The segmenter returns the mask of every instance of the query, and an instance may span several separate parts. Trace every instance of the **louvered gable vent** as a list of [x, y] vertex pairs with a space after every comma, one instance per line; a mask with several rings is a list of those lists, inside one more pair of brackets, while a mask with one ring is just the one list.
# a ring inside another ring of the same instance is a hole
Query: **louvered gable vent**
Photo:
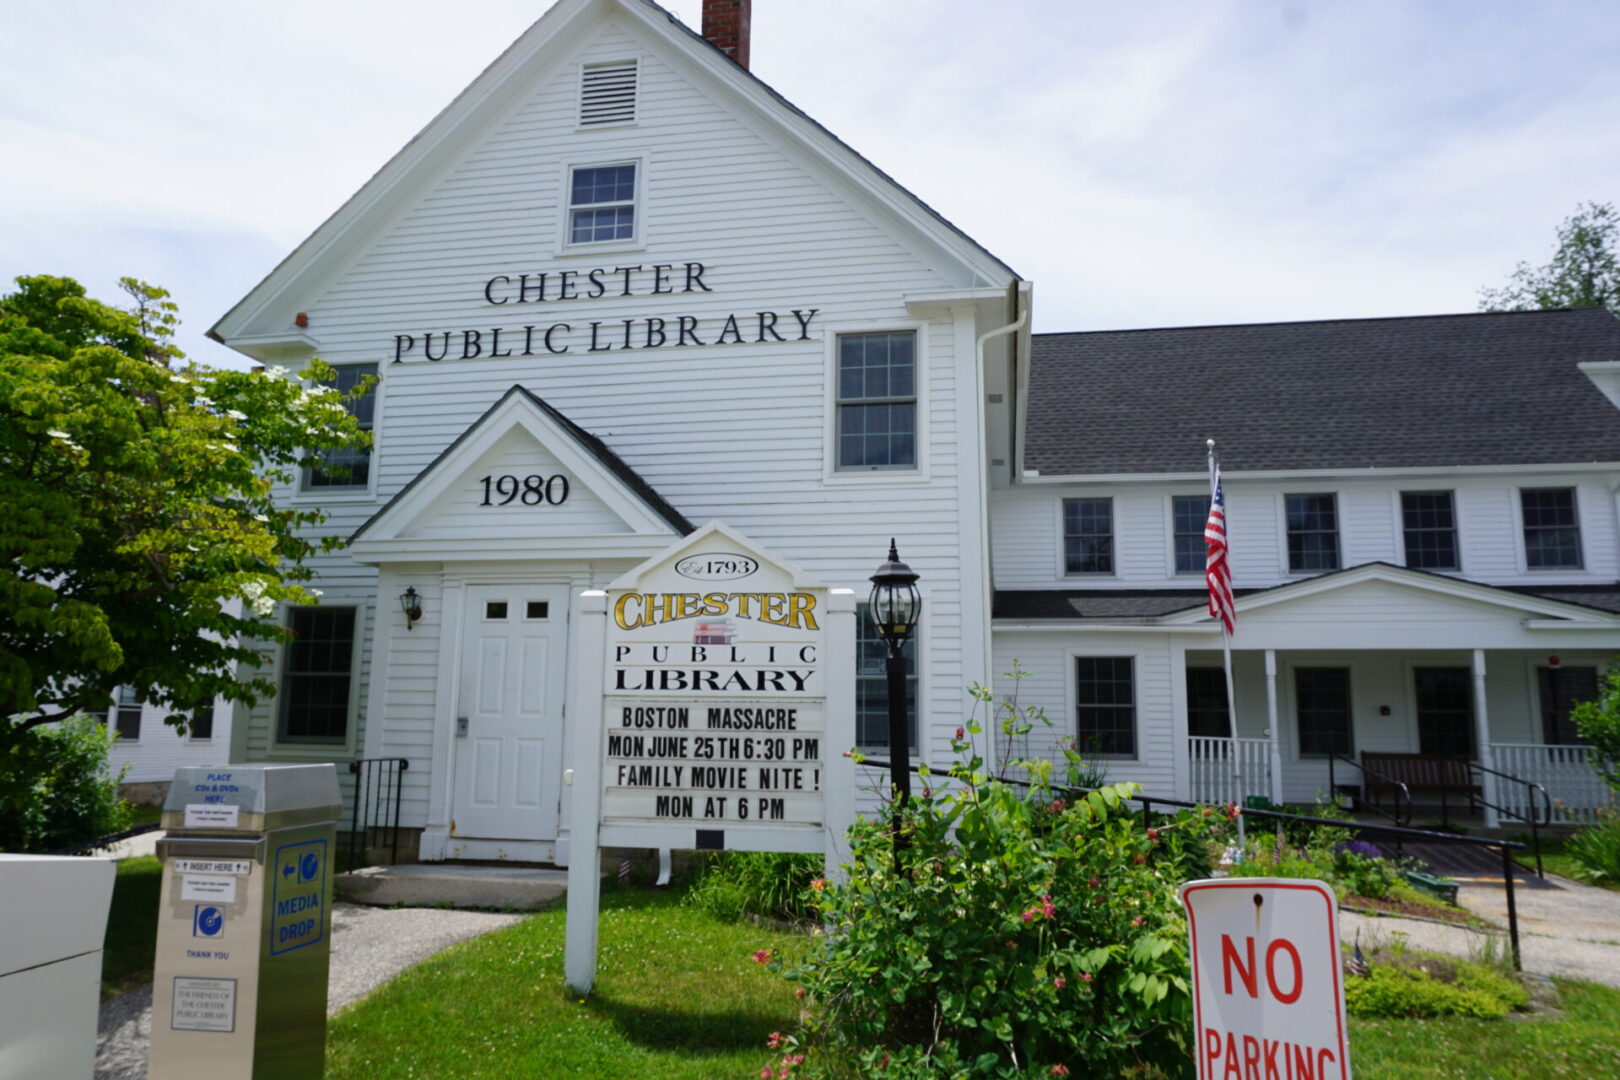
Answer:
[[582, 73], [580, 126], [594, 126], [631, 122], [635, 117], [637, 82], [637, 62], [633, 60], [585, 66]]

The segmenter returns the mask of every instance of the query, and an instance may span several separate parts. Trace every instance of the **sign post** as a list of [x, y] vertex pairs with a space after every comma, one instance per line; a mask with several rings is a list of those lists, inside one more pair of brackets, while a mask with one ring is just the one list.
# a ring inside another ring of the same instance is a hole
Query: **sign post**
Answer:
[[1199, 1080], [1221, 1080], [1230, 1076], [1302, 1080], [1349, 1080], [1350, 1074], [1336, 898], [1331, 886], [1318, 881], [1265, 878], [1227, 878], [1189, 882], [1180, 889], [1191, 941], [1195, 1047]]
[[853, 769], [841, 753], [854, 743], [854, 592], [829, 588], [718, 522], [712, 522], [599, 591], [585, 591], [578, 600], [577, 675], [582, 691], [575, 726], [565, 980], [578, 993], [594, 985], [601, 846], [615, 847], [822, 853], [831, 874], [839, 862], [837, 848], [853, 819]]

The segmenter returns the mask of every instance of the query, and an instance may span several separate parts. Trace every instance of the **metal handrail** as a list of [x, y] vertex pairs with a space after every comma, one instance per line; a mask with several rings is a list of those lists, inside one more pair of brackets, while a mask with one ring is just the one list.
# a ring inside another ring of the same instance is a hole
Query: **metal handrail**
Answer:
[[[1523, 785], [1526, 790], [1526, 806], [1535, 805], [1534, 793], [1539, 791], [1541, 798], [1542, 814], [1534, 816], [1527, 816], [1503, 806], [1488, 802], [1481, 795], [1477, 801], [1489, 808], [1527, 824], [1530, 829], [1537, 876], [1545, 878], [1539, 841], [1539, 826], [1551, 823], [1553, 810], [1551, 797], [1545, 787], [1538, 782], [1532, 781], [1470, 761], [1466, 763], [1470, 769]], [[1481, 791], [1485, 786], [1481, 783]]]
[[[1518, 841], [1470, 836], [1398, 826], [1359, 822], [1274, 811], [1247, 809], [1233, 805], [1232, 810], [1243, 816], [1345, 829], [1359, 833], [1369, 832], [1395, 837], [1401, 844], [1407, 839], [1433, 841], [1499, 849], [1501, 855], [1511, 950], [1516, 971], [1522, 969], [1522, 962], [1512, 852], [1524, 849], [1526, 845]], [[1153, 806], [1160, 805], [1196, 809], [1208, 804], [1170, 798], [1133, 796], [1129, 800], [1141, 803], [1144, 826], [1150, 821]], [[995, 778], [997, 782], [1028, 788], [1040, 786], [1054, 791], [1085, 794], [1096, 789], [1050, 784], [1041, 784], [1008, 778]], [[888, 761], [865, 756], [860, 763], [886, 769]], [[928, 766], [932, 772], [949, 776], [951, 769]]]
[[[1374, 812], [1389, 819], [1398, 827], [1409, 827], [1414, 814], [1411, 794], [1407, 784], [1370, 768], [1345, 755], [1330, 752], [1328, 756], [1330, 791], [1336, 791], [1336, 772], [1334, 766], [1335, 760], [1341, 760], [1360, 771], [1364, 779], [1371, 777], [1397, 790], [1399, 794], [1396, 813], [1392, 814], [1384, 810], [1378, 802], [1362, 803]], [[1404, 819], [1400, 811], [1404, 807]]]
[[[356, 777], [351, 822], [349, 862], [351, 869], [358, 865], [359, 855], [364, 849], [363, 840], [373, 828], [389, 827], [391, 834], [391, 863], [398, 863], [398, 852], [402, 775], [409, 767], [409, 759], [399, 758], [356, 759], [348, 763], [348, 772]], [[392, 801], [392, 824], [387, 826], [377, 823], [378, 816], [386, 819], [388, 801]], [[370, 806], [366, 807], [363, 827], [361, 813], [368, 790], [370, 794]]]

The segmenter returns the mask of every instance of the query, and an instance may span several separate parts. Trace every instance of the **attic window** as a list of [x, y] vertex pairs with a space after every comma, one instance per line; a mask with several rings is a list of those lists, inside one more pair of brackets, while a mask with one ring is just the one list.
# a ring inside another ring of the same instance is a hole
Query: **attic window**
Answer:
[[582, 70], [580, 109], [580, 126], [590, 126], [629, 123], [635, 119], [637, 84], [637, 62], [633, 60], [587, 65]]

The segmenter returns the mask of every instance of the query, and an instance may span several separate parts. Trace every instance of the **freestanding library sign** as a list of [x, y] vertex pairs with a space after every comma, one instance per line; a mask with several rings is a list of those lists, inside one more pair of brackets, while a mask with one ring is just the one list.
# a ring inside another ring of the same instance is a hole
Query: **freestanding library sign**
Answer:
[[837, 846], [853, 818], [853, 766], [842, 753], [854, 744], [855, 594], [849, 589], [831, 589], [718, 522], [712, 522], [613, 582], [607, 591], [586, 591], [578, 602], [580, 707], [573, 723], [572, 828], [565, 972], [569, 986], [584, 993], [595, 983], [601, 847], [823, 853], [830, 873], [837, 867]]

